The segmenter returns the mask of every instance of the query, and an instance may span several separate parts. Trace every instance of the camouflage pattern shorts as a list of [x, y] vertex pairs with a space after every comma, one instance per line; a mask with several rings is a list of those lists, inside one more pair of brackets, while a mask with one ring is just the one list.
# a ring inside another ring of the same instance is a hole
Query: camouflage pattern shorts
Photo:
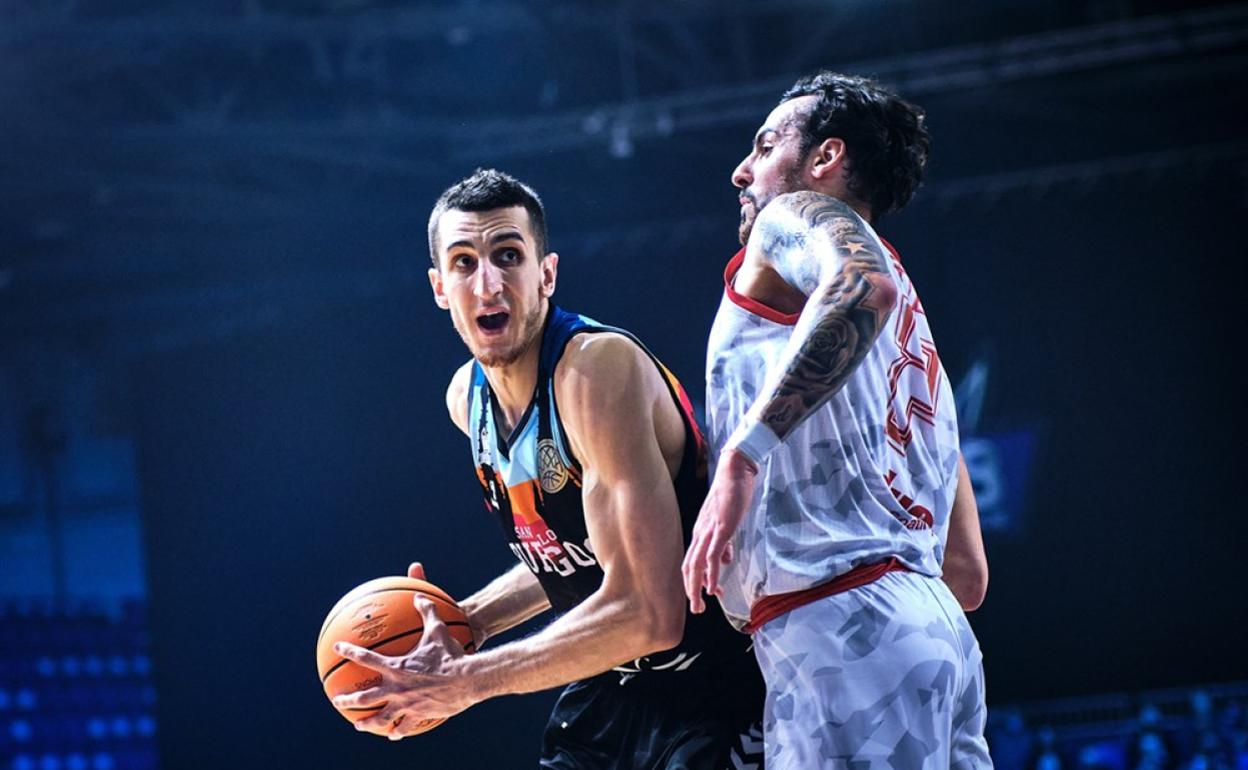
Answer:
[[771, 770], [810, 770], [814, 768], [843, 768], [847, 770], [931, 770], [992, 768], [984, 733], [986, 716], [982, 656], [977, 640], [955, 599], [941, 579], [894, 571], [876, 582], [802, 606], [764, 625], [754, 634], [755, 650], [768, 688], [764, 721], [766, 766]]

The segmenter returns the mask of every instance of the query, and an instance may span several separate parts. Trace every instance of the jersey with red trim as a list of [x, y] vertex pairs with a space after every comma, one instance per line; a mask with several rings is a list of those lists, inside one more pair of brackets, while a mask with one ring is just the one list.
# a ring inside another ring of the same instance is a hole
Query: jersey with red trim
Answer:
[[[817, 587], [861, 565], [895, 557], [910, 570], [939, 577], [957, 478], [959, 442], [953, 396], [917, 293], [892, 246], [887, 244], [888, 270], [898, 289], [898, 300], [875, 344], [832, 399], [809, 416], [764, 460], [754, 498], [734, 540], [734, 560], [720, 574], [725, 591], [721, 603], [732, 624], [743, 628], [755, 603], [763, 597]], [[712, 463], [756, 399], [790, 339], [798, 314], [786, 315], [734, 291], [733, 281], [744, 260], [744, 248], [730, 261], [725, 273], [725, 291], [708, 342], [706, 414]]]
[[[687, 544], [707, 488], [706, 443], [693, 416], [692, 405], [680, 383], [639, 340], [630, 333], [551, 305], [542, 334], [537, 380], [532, 400], [508, 437], [498, 431], [492, 390], [481, 366], [474, 361], [467, 403], [473, 456], [487, 511], [497, 519], [515, 556], [534, 573], [556, 611], [562, 612], [574, 607], [598, 589], [604, 576], [588, 533], [582, 498], [582, 467], [566, 439], [555, 392], [554, 371], [573, 335], [610, 332], [626, 336], [647, 354], [663, 378], [685, 426], [685, 446], [681, 464], [673, 483], [680, 511], [682, 531]], [[645, 671], [684, 671], [694, 664], [738, 658], [747, 651], [747, 643], [715, 616], [686, 614], [684, 639], [677, 647], [616, 668], [617, 673], [636, 674]]]

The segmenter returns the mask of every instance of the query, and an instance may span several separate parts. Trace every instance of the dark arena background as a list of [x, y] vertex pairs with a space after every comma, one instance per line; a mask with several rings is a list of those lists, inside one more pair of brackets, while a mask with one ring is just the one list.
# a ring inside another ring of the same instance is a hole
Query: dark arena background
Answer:
[[957, 397], [965, 450], [979, 498], [992, 576], [986, 603], [970, 616], [985, 651], [992, 749], [998, 768], [1248, 768], [1248, 601], [1245, 597], [1238, 358], [1248, 184], [1248, 4], [1154, 0], [927, 2], [920, 0], [465, 1], [405, 3], [382, 0], [5, 0], [0, 3], [0, 770], [533, 767], [552, 693], [487, 701], [421, 737], [394, 743], [354, 731], [329, 705], [316, 678], [313, 647], [324, 613], [350, 587], [422, 559], [433, 582], [464, 597], [514, 560], [480, 503], [466, 442], [446, 417], [443, 390], [467, 352], [428, 292], [425, 220], [438, 192], [478, 166], [497, 166], [529, 182], [545, 196], [562, 304], [639, 333], [700, 399], [706, 338], [736, 241], [738, 205], [728, 177], [778, 96], [797, 76], [822, 66], [876, 77], [927, 109], [935, 144], [927, 181], [908, 210], [880, 223], [918, 285]]

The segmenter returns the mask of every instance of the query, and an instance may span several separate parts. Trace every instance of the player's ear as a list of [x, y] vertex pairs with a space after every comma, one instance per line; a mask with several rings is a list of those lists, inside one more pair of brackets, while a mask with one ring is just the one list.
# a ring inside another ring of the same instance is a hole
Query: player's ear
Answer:
[[554, 292], [557, 281], [557, 272], [559, 256], [556, 252], [548, 252], [541, 262], [541, 269], [542, 273], [541, 286], [542, 296], [549, 298]]
[[436, 268], [429, 268], [428, 273], [435, 302], [442, 309], [449, 309], [449, 301], [445, 293], [443, 283], [441, 272]]
[[812, 149], [811, 168], [811, 175], [817, 179], [822, 179], [826, 176], [833, 173], [841, 167], [845, 154], [845, 142], [837, 137], [829, 137]]

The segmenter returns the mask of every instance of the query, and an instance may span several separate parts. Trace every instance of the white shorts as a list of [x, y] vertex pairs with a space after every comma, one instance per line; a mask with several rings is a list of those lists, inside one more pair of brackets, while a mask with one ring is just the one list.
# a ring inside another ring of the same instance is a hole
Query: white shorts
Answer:
[[815, 601], [768, 622], [754, 633], [756, 654], [767, 685], [764, 727], [767, 770], [810, 770], [814, 768], [842, 768], [856, 770], [976, 770], [993, 767], [984, 735], [986, 716], [982, 654], [967, 619], [943, 581], [915, 573], [893, 572], [870, 584]]

